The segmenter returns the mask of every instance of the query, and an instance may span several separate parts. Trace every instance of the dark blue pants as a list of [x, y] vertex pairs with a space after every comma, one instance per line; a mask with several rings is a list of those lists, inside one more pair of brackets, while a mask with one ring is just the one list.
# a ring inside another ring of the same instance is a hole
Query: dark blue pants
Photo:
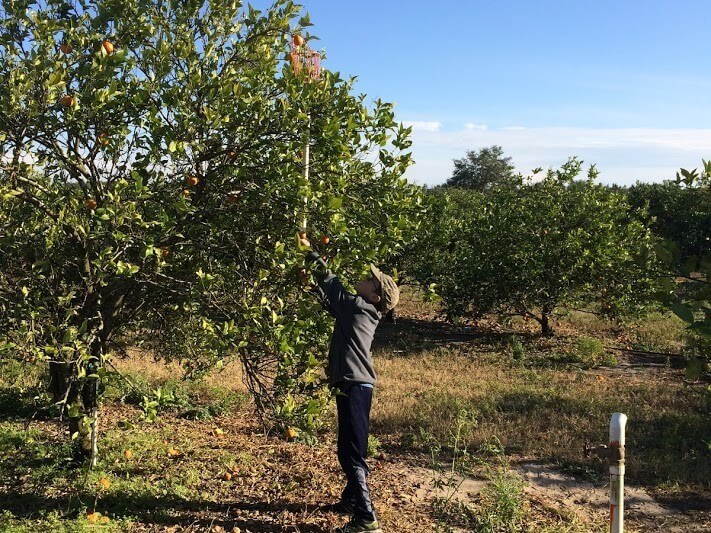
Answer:
[[376, 520], [375, 511], [371, 501], [367, 480], [369, 469], [366, 463], [370, 418], [373, 389], [359, 384], [342, 383], [337, 386], [341, 393], [336, 396], [338, 415], [338, 459], [347, 479], [347, 484], [342, 495], [342, 499], [354, 502], [354, 515], [358, 518], [368, 521]]

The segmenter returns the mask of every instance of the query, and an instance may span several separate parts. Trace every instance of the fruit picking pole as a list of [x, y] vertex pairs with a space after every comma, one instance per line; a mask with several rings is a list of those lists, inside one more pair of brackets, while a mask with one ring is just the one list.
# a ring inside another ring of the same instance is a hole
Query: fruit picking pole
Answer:
[[[300, 34], [296, 33], [293, 37], [291, 45], [291, 51], [288, 56], [293, 69], [294, 75], [298, 77], [304, 75], [302, 79], [306, 82], [319, 79], [321, 72], [320, 54], [309, 47], [305, 40]], [[307, 125], [306, 138], [302, 157], [304, 186], [309, 186], [310, 146], [310, 133], [311, 119], [310, 112], [307, 112]], [[304, 209], [302, 225], [302, 231], [307, 231], [308, 193], [303, 196]]]
[[[622, 413], [613, 413], [610, 421], [609, 432], [609, 446], [603, 445], [591, 450], [601, 458], [607, 458], [609, 463], [610, 483], [610, 533], [623, 533], [624, 495], [625, 451], [625, 431], [627, 416]], [[590, 448], [586, 448], [586, 455]]]
[[[307, 135], [303, 151], [303, 176], [306, 183], [308, 185], [309, 176], [310, 154], [310, 145], [309, 141], [310, 137], [310, 114], [308, 114]], [[303, 217], [302, 228], [305, 232], [307, 229], [307, 216], [308, 200], [308, 196], [305, 195], [303, 199], [304, 201], [304, 210]]]

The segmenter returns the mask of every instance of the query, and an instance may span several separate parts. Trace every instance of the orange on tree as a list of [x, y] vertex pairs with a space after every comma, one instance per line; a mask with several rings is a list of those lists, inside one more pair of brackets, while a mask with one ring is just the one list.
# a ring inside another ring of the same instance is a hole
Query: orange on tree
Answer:
[[187, 179], [187, 181], [188, 185], [192, 186], [196, 186], [199, 182], [199, 181], [198, 177], [194, 176], [189, 176]]
[[100, 132], [97, 137], [100, 143], [104, 146], [105, 146], [109, 144], [109, 139], [108, 135], [104, 132]]
[[324, 235], [322, 237], [321, 235], [320, 241], [323, 245], [327, 245], [330, 243], [330, 239], [328, 236]]
[[102, 477], [97, 482], [100, 488], [100, 489], [107, 490], [109, 489], [111, 485], [110, 481], [106, 478]]
[[73, 106], [75, 102], [74, 98], [70, 95], [65, 95], [60, 98], [60, 104], [65, 107], [71, 107]]
[[67, 55], [73, 52], [73, 48], [69, 43], [64, 43], [60, 45], [60, 50], [63, 54]]
[[96, 209], [97, 205], [97, 201], [92, 198], [89, 198], [86, 202], [86, 207], [87, 209], [92, 210]]
[[166, 247], [162, 247], [164, 248], [161, 248], [161, 255], [162, 257], [166, 257], [170, 254], [170, 250]]
[[190, 196], [191, 193], [190, 192], [188, 189], [183, 189], [182, 194], [186, 198]]
[[299, 34], [295, 34], [293, 37], [293, 41], [294, 45], [298, 47], [303, 45], [304, 43], [304, 38]]
[[100, 521], [100, 523], [105, 524], [106, 524], [110, 521], [109, 517], [105, 516], [101, 516]]
[[101, 518], [101, 514], [97, 512], [90, 512], [92, 513], [87, 513], [87, 517], [86, 515], [87, 521], [91, 524], [96, 524], [99, 520]]
[[114, 46], [109, 40], [105, 40], [103, 41], [102, 41], [101, 45], [103, 49], [107, 55], [112, 54], [114, 50]]

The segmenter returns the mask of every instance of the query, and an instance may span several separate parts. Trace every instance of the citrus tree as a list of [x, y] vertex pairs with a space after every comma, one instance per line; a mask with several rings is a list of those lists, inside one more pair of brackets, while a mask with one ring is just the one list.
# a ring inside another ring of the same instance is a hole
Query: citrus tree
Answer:
[[434, 284], [450, 317], [472, 314], [476, 316], [492, 311], [522, 315], [538, 320], [543, 334], [552, 333], [551, 315], [558, 306], [580, 302], [594, 302], [598, 312], [609, 315], [633, 311], [649, 301], [655, 288], [653, 267], [656, 263], [653, 237], [640, 222], [630, 218], [624, 194], [614, 192], [596, 183], [594, 166], [585, 180], [576, 180], [581, 170], [581, 161], [572, 158], [558, 170], [551, 170], [539, 181], [519, 179], [518, 187], [499, 188], [483, 193], [455, 189], [440, 191], [437, 213], [425, 226], [431, 247], [410, 256], [410, 268], [424, 285]]
[[[158, 0], [47, 1], [43, 2], [4, 0], [0, 14], [0, 264], [0, 355], [47, 362], [52, 399], [69, 419], [71, 434], [96, 463], [98, 410], [102, 383], [108, 378], [107, 358], [135, 342], [152, 349], [157, 357], [180, 361], [190, 374], [199, 374], [238, 357], [260, 413], [273, 422], [313, 428], [328, 398], [322, 372], [330, 323], [296, 279], [304, 258], [295, 238], [298, 230], [328, 237], [320, 250], [346, 283], [365, 271], [369, 262], [385, 262], [414, 231], [421, 206], [420, 193], [401, 176], [410, 163], [408, 130], [396, 123], [391, 105], [351, 94], [354, 81], [324, 69], [317, 78], [309, 69], [296, 68], [292, 46], [307, 46], [309, 21], [291, 1], [279, 0], [263, 13], [238, 2]], [[310, 176], [303, 173], [305, 146], [310, 154]]]
[[[711, 210], [708, 206], [711, 202], [711, 194], [709, 186], [709, 180], [704, 171], [681, 169], [677, 174], [676, 180], [670, 180], [663, 183], [637, 183], [627, 190], [630, 205], [634, 209], [638, 209], [644, 214], [645, 222], [657, 236], [666, 240], [673, 249], [676, 270], [686, 269], [685, 262], [692, 263], [711, 251]], [[703, 163], [708, 169], [708, 162]]]
[[[662, 300], [673, 312], [688, 324], [687, 361], [687, 378], [694, 380], [701, 378], [708, 380], [711, 376], [711, 219], [711, 161], [703, 161], [702, 171], [681, 169], [677, 174], [676, 179], [661, 186], [667, 193], [664, 200], [655, 194], [649, 201], [659, 214], [652, 222], [655, 230], [666, 239], [659, 248], [666, 275]], [[711, 385], [706, 392], [711, 398]]]

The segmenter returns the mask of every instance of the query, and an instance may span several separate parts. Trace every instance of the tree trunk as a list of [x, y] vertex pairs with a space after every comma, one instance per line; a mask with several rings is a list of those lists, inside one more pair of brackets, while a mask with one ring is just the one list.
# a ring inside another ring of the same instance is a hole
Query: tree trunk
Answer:
[[48, 390], [52, 395], [53, 402], [56, 403], [64, 399], [71, 382], [71, 371], [68, 363], [59, 361], [49, 361], [49, 374], [50, 378], [48, 386]]
[[[97, 467], [98, 459], [98, 418], [99, 378], [93, 377], [87, 377], [82, 390], [82, 396], [84, 411], [84, 415], [90, 418], [89, 440], [90, 446], [88, 450], [84, 450], [89, 454], [91, 468]], [[97, 340], [91, 347], [92, 356], [87, 365], [87, 376], [97, 374], [102, 362], [103, 347], [101, 341]]]
[[[52, 395], [53, 403], [57, 404], [61, 401], [61, 416], [68, 415], [68, 426], [70, 438], [75, 435], [78, 435], [74, 442], [73, 453], [76, 461], [81, 461], [85, 456], [85, 450], [82, 448], [81, 423], [82, 418], [81, 411], [82, 392], [77, 381], [73, 377], [73, 363], [61, 361], [49, 361], [49, 370], [50, 380], [48, 386], [48, 390]], [[69, 406], [76, 404], [80, 406], [80, 416], [69, 416]]]
[[[54, 403], [63, 402], [62, 409], [62, 414], [68, 414], [68, 406], [79, 405], [79, 415], [67, 417], [70, 437], [77, 434], [74, 450], [74, 456], [77, 461], [82, 461], [89, 457], [92, 468], [96, 466], [98, 461], [98, 394], [99, 378], [88, 378], [82, 383], [78, 382], [73, 374], [75, 367], [74, 363], [58, 361], [50, 361], [49, 366], [50, 381], [47, 388], [52, 395]], [[92, 356], [87, 366], [87, 375], [94, 374], [100, 369], [102, 349], [101, 342], [96, 342], [92, 349]], [[81, 422], [87, 417], [91, 420], [88, 430]]]
[[542, 333], [545, 336], [553, 336], [553, 331], [549, 319], [552, 312], [552, 307], [544, 305], [541, 311], [541, 319], [540, 321]]

